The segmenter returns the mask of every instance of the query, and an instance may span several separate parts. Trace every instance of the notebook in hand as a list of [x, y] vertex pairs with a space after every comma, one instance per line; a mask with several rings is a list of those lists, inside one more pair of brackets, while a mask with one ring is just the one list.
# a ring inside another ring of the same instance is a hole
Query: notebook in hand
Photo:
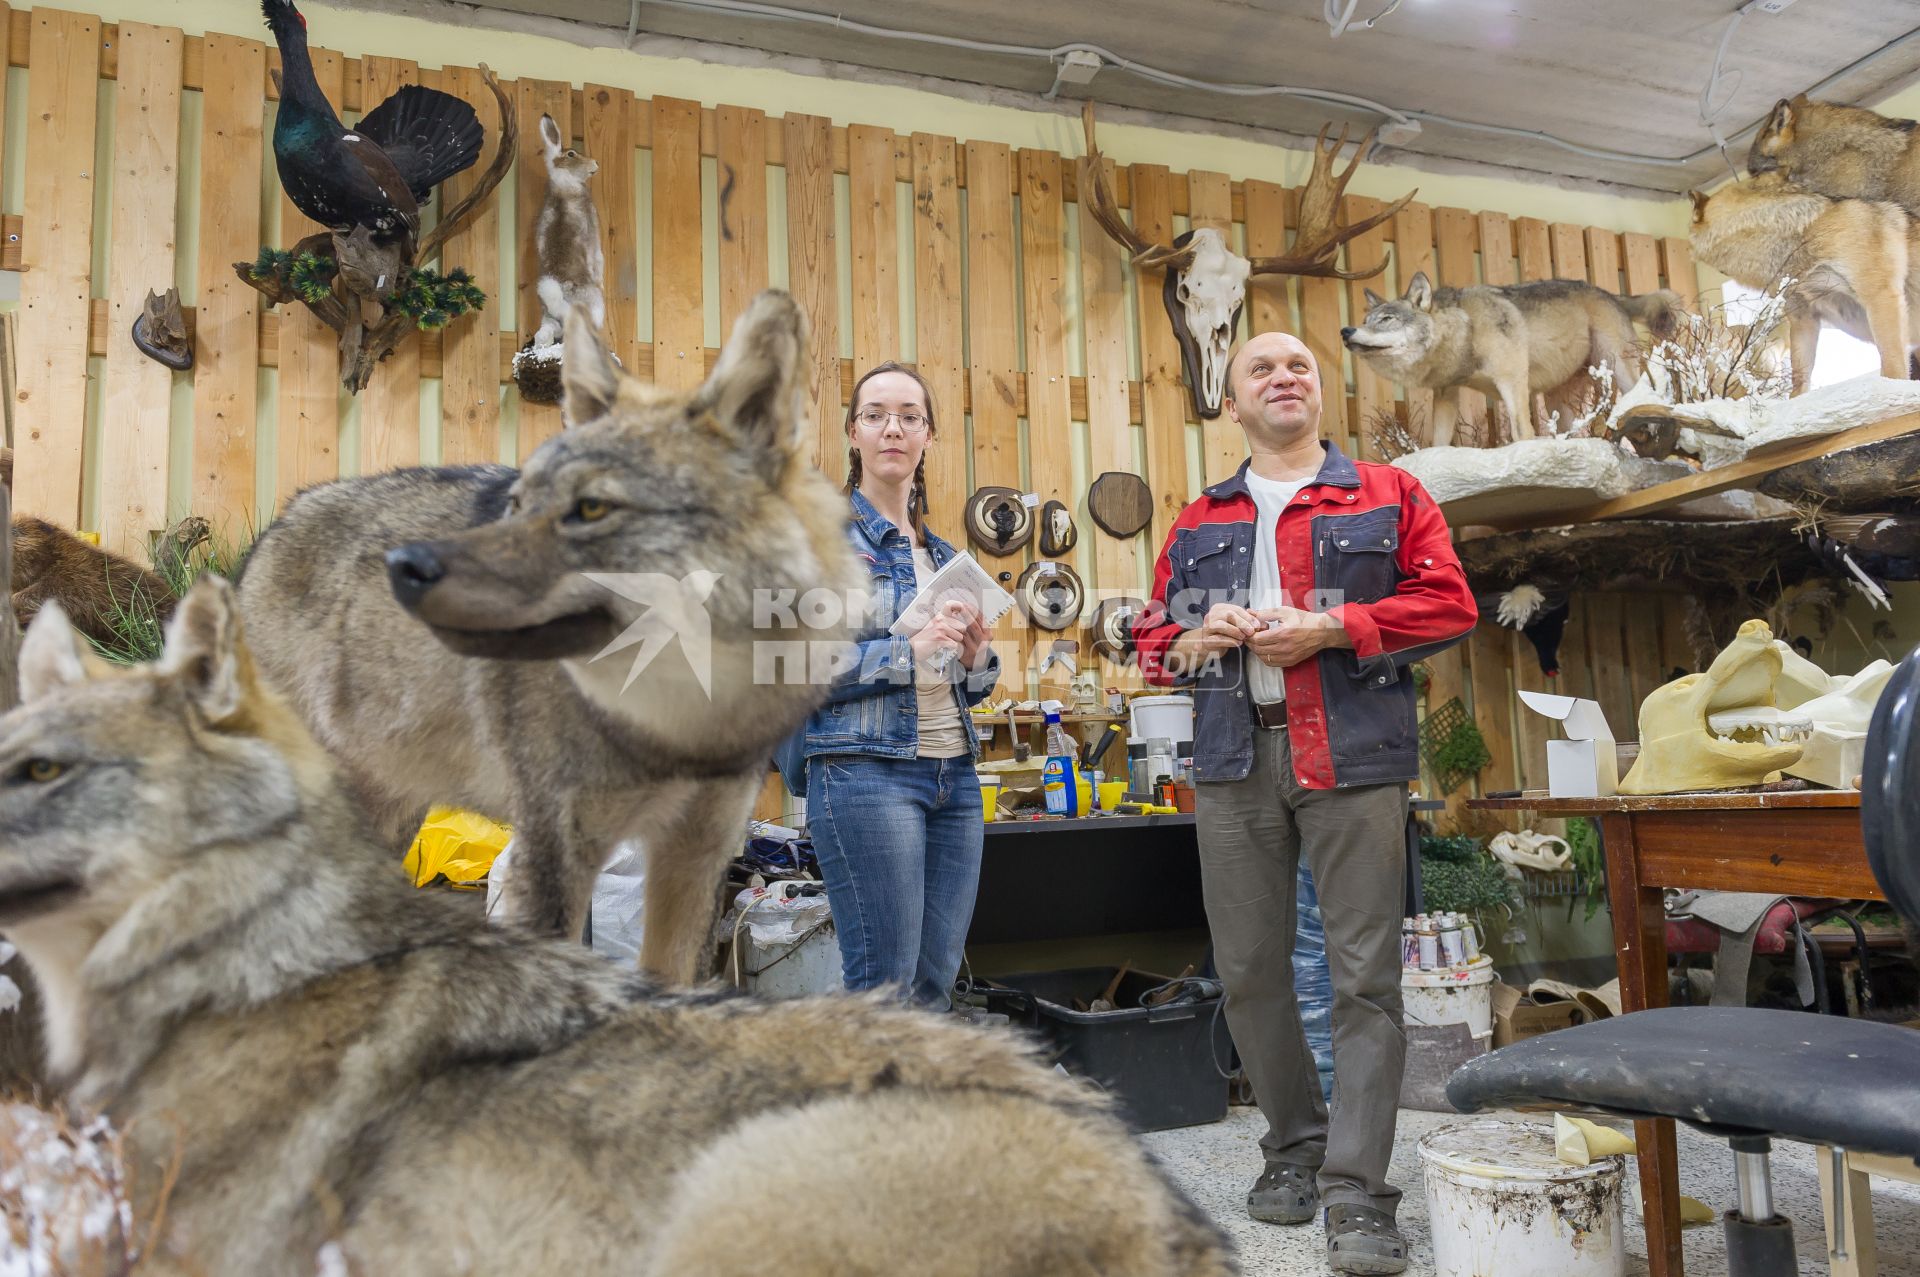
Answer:
[[930, 621], [940, 606], [953, 599], [964, 600], [979, 611], [983, 626], [992, 627], [1014, 606], [1014, 599], [970, 553], [962, 551], [938, 570], [920, 589], [890, 628], [890, 634], [902, 637], [914, 635]]

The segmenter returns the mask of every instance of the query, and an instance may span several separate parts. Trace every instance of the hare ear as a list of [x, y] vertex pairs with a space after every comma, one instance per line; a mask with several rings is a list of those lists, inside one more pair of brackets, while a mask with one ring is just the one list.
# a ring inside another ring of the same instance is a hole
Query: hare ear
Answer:
[[540, 121], [540, 130], [542, 138], [549, 152], [556, 152], [563, 149], [563, 142], [557, 124], [550, 115], [543, 114]]

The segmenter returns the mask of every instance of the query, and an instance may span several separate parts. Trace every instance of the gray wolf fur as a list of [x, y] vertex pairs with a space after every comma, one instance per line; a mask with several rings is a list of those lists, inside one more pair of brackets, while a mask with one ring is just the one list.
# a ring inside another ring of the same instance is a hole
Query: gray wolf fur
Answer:
[[1755, 175], [1775, 170], [1804, 190], [1839, 198], [1893, 201], [1912, 215], [1920, 215], [1920, 132], [1914, 121], [1887, 117], [1864, 108], [1811, 100], [1804, 95], [1778, 101], [1749, 147], [1748, 170]]
[[1877, 346], [1882, 377], [1905, 378], [1915, 340], [1920, 340], [1920, 242], [1913, 219], [1897, 203], [1860, 199], [1836, 199], [1801, 188], [1776, 170], [1723, 186], [1709, 195], [1693, 192], [1692, 246], [1698, 259], [1748, 287], [1766, 289], [1788, 278], [1783, 305], [1789, 328], [1793, 393], [1805, 391], [1812, 368], [1822, 322]]
[[[229, 585], [207, 580], [183, 599], [159, 663], [130, 669], [105, 666], [52, 606], [31, 627], [20, 656], [24, 704], [0, 724], [0, 930], [21, 949], [44, 989], [52, 1070], [73, 1109], [107, 1114], [128, 1140], [137, 1220], [156, 1219], [156, 1193], [176, 1152], [180, 1168], [142, 1272], [311, 1277], [321, 1246], [336, 1243], [353, 1273], [553, 1273], [686, 1277], [863, 1275], [1221, 1277], [1237, 1270], [1221, 1235], [1161, 1178], [1096, 1093], [1049, 1070], [1013, 1038], [870, 1000], [839, 997], [780, 1003], [660, 987], [571, 943], [481, 925], [448, 893], [414, 891], [299, 715], [254, 674]], [[743, 1204], [802, 1189], [807, 1217], [763, 1240], [741, 1229]]]
[[1533, 436], [1532, 396], [1553, 390], [1593, 366], [1608, 365], [1622, 391], [1639, 378], [1641, 365], [1632, 321], [1645, 322], [1656, 338], [1669, 337], [1677, 328], [1682, 299], [1668, 289], [1624, 298], [1583, 282], [1555, 280], [1504, 286], [1435, 289], [1424, 272], [1418, 272], [1400, 299], [1388, 300], [1366, 289], [1368, 308], [1361, 325], [1341, 329], [1346, 347], [1380, 374], [1405, 384], [1436, 391], [1432, 443], [1449, 445], [1459, 416], [1458, 389], [1465, 386], [1494, 395], [1506, 415], [1514, 439]]
[[[403, 848], [429, 806], [447, 802], [511, 822], [517, 845], [502, 912], [538, 933], [579, 935], [596, 876], [616, 843], [639, 838], [648, 850], [641, 965], [674, 981], [694, 978], [705, 950], [724, 863], [737, 849], [775, 747], [823, 699], [824, 685], [755, 668], [760, 642], [845, 641], [845, 624], [802, 630], [763, 600], [823, 589], [844, 600], [861, 582], [845, 533], [846, 503], [805, 453], [805, 319], [786, 294], [764, 293], [742, 318], [707, 384], [688, 393], [643, 384], [619, 370], [578, 307], [569, 312], [563, 364], [567, 429], [541, 446], [519, 472], [499, 466], [405, 470], [317, 487], [298, 495], [257, 543], [242, 579], [241, 598], [258, 664], [339, 760], [391, 845]], [[709, 694], [680, 643], [671, 642], [629, 683], [635, 646], [595, 659], [651, 610], [590, 576], [638, 573], [695, 583], [677, 601], [693, 611], [703, 585], [712, 638]]]

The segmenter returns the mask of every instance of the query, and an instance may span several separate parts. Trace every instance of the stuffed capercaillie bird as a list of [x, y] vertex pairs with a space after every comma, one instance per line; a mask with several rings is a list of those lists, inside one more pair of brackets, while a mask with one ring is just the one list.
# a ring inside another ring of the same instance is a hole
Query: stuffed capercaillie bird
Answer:
[[366, 112], [356, 129], [345, 126], [319, 87], [308, 52], [306, 20], [290, 0], [263, 0], [262, 10], [282, 57], [280, 100], [272, 145], [283, 189], [296, 209], [323, 226], [344, 234], [364, 225], [379, 242], [418, 232], [418, 209], [437, 185], [475, 163], [486, 138], [473, 107], [456, 96], [417, 85], [404, 86]]

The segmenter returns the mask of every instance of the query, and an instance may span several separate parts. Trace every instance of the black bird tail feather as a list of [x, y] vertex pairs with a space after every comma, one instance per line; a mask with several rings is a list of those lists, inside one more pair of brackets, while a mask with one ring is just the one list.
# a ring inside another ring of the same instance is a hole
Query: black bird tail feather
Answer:
[[434, 187], [477, 162], [486, 135], [471, 104], [451, 94], [417, 85], [405, 85], [372, 109], [359, 122], [357, 132], [380, 146], [406, 180], [417, 202], [425, 203]]

